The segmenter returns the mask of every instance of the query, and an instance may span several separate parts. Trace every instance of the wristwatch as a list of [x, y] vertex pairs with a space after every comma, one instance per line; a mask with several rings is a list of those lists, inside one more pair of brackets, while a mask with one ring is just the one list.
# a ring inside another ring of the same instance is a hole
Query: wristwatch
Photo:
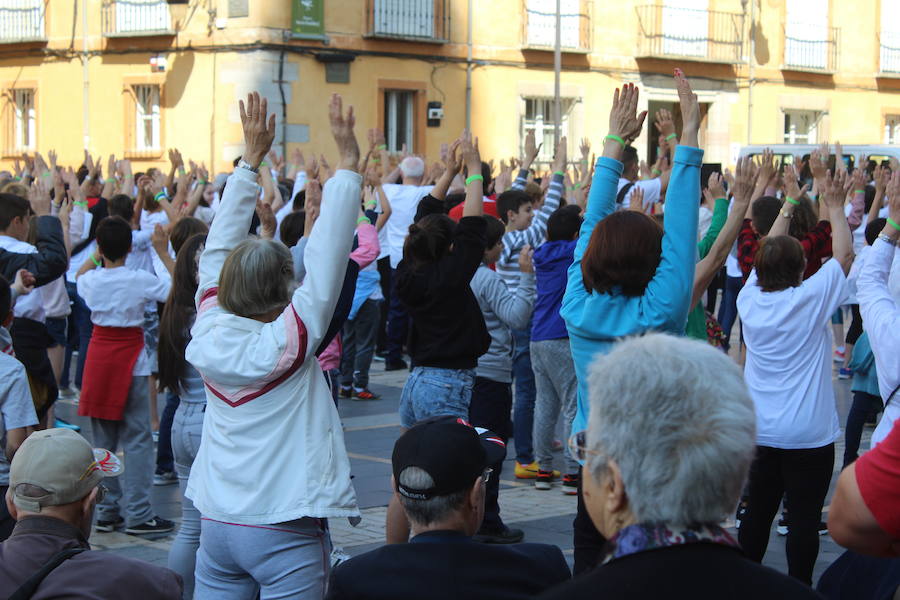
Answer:
[[781, 210], [781, 216], [782, 216], [789, 219], [792, 218], [793, 214], [794, 213], [785, 210]]
[[887, 235], [883, 233], [879, 233], [877, 237], [879, 239], [895, 247], [899, 246], [898, 245], [898, 240], [893, 239]]
[[258, 168], [253, 167], [251, 164], [242, 159], [240, 159], [237, 166], [251, 171], [255, 173], [258, 173]]

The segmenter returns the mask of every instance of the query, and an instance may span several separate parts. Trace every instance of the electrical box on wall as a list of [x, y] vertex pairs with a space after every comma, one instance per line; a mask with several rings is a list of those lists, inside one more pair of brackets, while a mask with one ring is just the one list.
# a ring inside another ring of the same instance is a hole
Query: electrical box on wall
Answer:
[[444, 113], [441, 102], [428, 102], [427, 107], [427, 127], [440, 127], [441, 121], [444, 117]]

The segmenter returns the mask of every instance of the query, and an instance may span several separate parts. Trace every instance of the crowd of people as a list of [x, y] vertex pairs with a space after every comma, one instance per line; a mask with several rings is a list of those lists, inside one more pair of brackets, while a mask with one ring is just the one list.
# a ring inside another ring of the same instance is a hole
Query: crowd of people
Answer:
[[[170, 170], [133, 173], [129, 160], [86, 158], [76, 171], [35, 153], [0, 176], [0, 426], [5, 452], [0, 458], [0, 595], [12, 598], [485, 598], [692, 597], [886, 598], [900, 588], [900, 397], [900, 297], [894, 265], [900, 233], [900, 164], [848, 157], [827, 145], [784, 165], [769, 151], [701, 179], [700, 106], [683, 72], [675, 70], [682, 131], [665, 109], [648, 125], [633, 83], [616, 90], [597, 159], [585, 137], [572, 161], [563, 136], [546, 173], [536, 165], [541, 148], [529, 133], [522, 156], [495, 164], [482, 159], [478, 138], [466, 130], [443, 146], [439, 163], [387, 151], [382, 131], [369, 129], [367, 152], [360, 150], [353, 109], [332, 95], [328, 120], [339, 155], [335, 166], [295, 150], [286, 161], [271, 149], [278, 123], [256, 92], [238, 103], [245, 145], [231, 172], [211, 178], [206, 168], [170, 150]], [[394, 447], [385, 546], [333, 565], [329, 519], [361, 520], [338, 408], [342, 400], [374, 401], [368, 375], [377, 354], [388, 371], [410, 370], [399, 401], [401, 433]], [[525, 533], [504, 523], [497, 498], [508, 443], [514, 443], [515, 477], [577, 498], [571, 571], [559, 547], [522, 542]], [[177, 525], [155, 513], [151, 486], [178, 482], [183, 514], [165, 568], [90, 550], [91, 530], [144, 536], [172, 532]], [[832, 379], [835, 360], [840, 378], [854, 378], [843, 464], [826, 526], [846, 551], [811, 588], [840, 429]], [[761, 565], [779, 509], [786, 540], [788, 575]], [[91, 443], [53, 410], [60, 395], [70, 395], [89, 422]], [[650, 168], [631, 145], [648, 128], [659, 139], [658, 158]], [[880, 413], [871, 448], [860, 456], [862, 430]], [[571, 437], [554, 460], [559, 420]], [[852, 318], [845, 338], [838, 324], [845, 313]], [[165, 411], [157, 415], [158, 394], [166, 394]], [[724, 527], [736, 516], [737, 537]]]

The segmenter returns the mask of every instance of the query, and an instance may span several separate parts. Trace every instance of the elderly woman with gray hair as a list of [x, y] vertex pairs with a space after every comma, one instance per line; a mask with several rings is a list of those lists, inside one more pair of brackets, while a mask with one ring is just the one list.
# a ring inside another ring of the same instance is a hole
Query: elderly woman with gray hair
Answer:
[[569, 444], [584, 464], [582, 485], [586, 508], [595, 526], [609, 540], [599, 567], [541, 597], [550, 599], [605, 598], [766, 598], [821, 598], [803, 583], [746, 559], [734, 538], [719, 525], [737, 503], [755, 452], [755, 411], [738, 366], [724, 354], [704, 343], [663, 334], [653, 334], [626, 340], [591, 364], [589, 378], [590, 419], [587, 431], [574, 434]]

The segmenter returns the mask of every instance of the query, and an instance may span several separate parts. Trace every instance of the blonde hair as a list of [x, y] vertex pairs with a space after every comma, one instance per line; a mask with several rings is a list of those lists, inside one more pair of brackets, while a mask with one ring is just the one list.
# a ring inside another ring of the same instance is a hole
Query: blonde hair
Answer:
[[234, 248], [224, 262], [219, 281], [218, 302], [225, 310], [239, 316], [250, 317], [262, 315], [286, 307], [290, 300], [295, 286], [292, 257], [287, 247], [277, 241], [260, 239], [248, 239]]
[[0, 193], [12, 194], [28, 199], [29, 195], [29, 188], [24, 184], [14, 181], [12, 181], [7, 183], [0, 188]]

